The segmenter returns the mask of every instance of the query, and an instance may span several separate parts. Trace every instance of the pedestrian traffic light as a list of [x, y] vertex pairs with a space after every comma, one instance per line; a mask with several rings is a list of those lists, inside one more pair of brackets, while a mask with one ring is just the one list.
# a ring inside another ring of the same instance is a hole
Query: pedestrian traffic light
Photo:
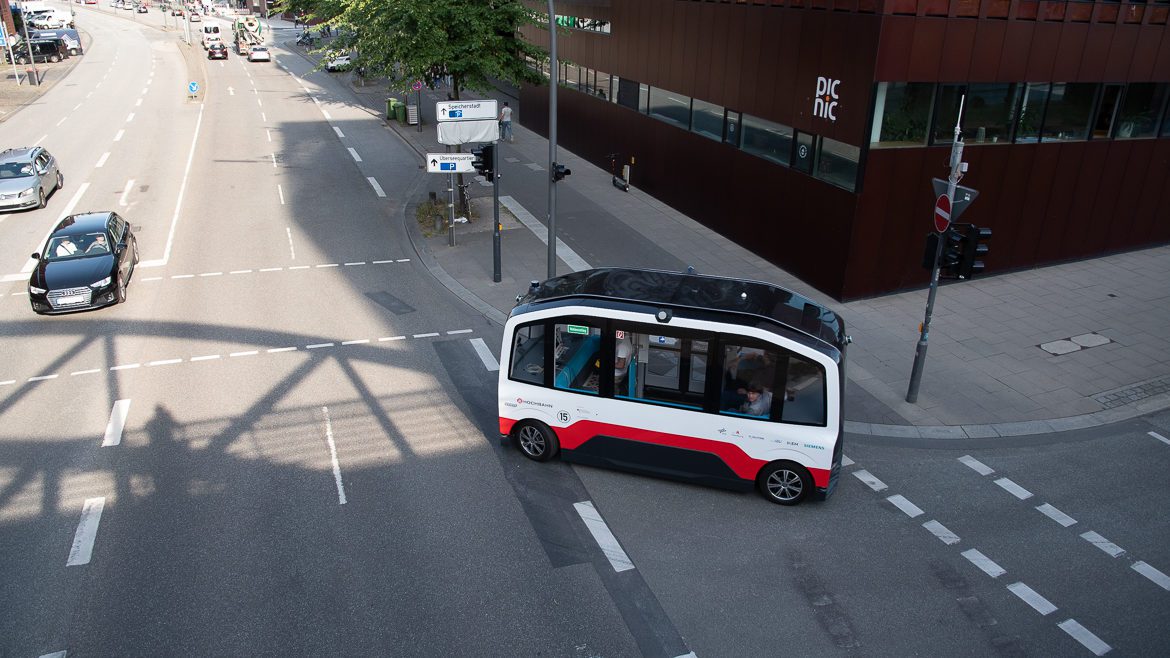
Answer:
[[561, 164], [553, 163], [552, 174], [554, 181], [561, 181], [572, 173], [570, 169]]
[[984, 244], [992, 238], [992, 229], [980, 227], [968, 223], [963, 237], [961, 253], [956, 269], [958, 277], [964, 279], [969, 279], [985, 270], [985, 263], [981, 260], [989, 251], [989, 245]]
[[477, 172], [490, 182], [494, 180], [494, 172], [492, 168], [494, 160], [494, 145], [489, 144], [472, 149], [472, 153], [474, 157], [472, 164]]
[[941, 235], [943, 241], [942, 250], [939, 259], [940, 277], [951, 278], [959, 278], [959, 266], [961, 262], [963, 239], [953, 225]]

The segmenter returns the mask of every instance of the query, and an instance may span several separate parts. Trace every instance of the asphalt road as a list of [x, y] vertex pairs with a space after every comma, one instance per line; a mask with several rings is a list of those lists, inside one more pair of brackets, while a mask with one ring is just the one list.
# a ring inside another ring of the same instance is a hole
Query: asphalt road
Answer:
[[[212, 62], [149, 23], [106, 11], [82, 15], [94, 45], [65, 81], [3, 124], [4, 145], [42, 143], [59, 158], [67, 182], [45, 209], [0, 217], [0, 470], [0, 655], [440, 655], [669, 656], [800, 655], [1163, 655], [1170, 650], [1170, 525], [1162, 505], [1170, 495], [1170, 414], [1093, 431], [1007, 441], [905, 442], [847, 437], [848, 465], [833, 499], [789, 509], [738, 494], [560, 463], [534, 464], [497, 440], [494, 373], [473, 340], [498, 355], [500, 330], [445, 291], [419, 261], [404, 227], [405, 206], [423, 196], [429, 184], [414, 154], [378, 121], [352, 105], [344, 85], [276, 46], [276, 63]], [[117, 209], [136, 227], [142, 255], [126, 304], [88, 313], [42, 319], [29, 311], [22, 270], [56, 219], [73, 210]], [[581, 515], [600, 515], [621, 549], [605, 552]], [[565, 193], [566, 222], [588, 217], [588, 200]], [[519, 197], [546, 172], [509, 171]], [[198, 100], [186, 98], [191, 77], [202, 83]]]

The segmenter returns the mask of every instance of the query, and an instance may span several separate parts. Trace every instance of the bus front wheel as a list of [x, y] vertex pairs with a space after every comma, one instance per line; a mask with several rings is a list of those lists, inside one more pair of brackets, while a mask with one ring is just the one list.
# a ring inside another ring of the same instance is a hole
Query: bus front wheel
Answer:
[[813, 487], [811, 476], [805, 468], [793, 462], [787, 461], [780, 461], [770, 464], [762, 469], [757, 479], [757, 483], [760, 493], [769, 501], [777, 504], [789, 506], [798, 504], [806, 497]]
[[535, 461], [542, 462], [547, 461], [556, 455], [559, 450], [559, 442], [555, 434], [548, 426], [536, 421], [524, 421], [518, 425], [515, 431], [515, 435], [518, 446], [525, 456]]

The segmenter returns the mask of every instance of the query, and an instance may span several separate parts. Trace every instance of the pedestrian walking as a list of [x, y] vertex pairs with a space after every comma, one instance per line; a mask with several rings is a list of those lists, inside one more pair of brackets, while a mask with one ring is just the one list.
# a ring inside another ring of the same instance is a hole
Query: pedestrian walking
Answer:
[[512, 131], [512, 110], [509, 106], [508, 102], [504, 102], [499, 116], [500, 138], [502, 140], [506, 139], [510, 142], [514, 142]]

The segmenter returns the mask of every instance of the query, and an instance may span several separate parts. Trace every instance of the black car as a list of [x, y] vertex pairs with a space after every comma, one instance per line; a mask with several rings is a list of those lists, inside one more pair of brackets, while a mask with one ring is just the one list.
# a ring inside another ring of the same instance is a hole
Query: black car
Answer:
[[208, 48], [208, 59], [228, 59], [228, 49], [221, 43], [212, 43]]
[[31, 254], [37, 265], [30, 278], [28, 289], [32, 310], [39, 314], [54, 314], [95, 308], [126, 301], [126, 289], [139, 258], [136, 239], [128, 222], [113, 211], [79, 213], [63, 219], [51, 233], [42, 252]]

